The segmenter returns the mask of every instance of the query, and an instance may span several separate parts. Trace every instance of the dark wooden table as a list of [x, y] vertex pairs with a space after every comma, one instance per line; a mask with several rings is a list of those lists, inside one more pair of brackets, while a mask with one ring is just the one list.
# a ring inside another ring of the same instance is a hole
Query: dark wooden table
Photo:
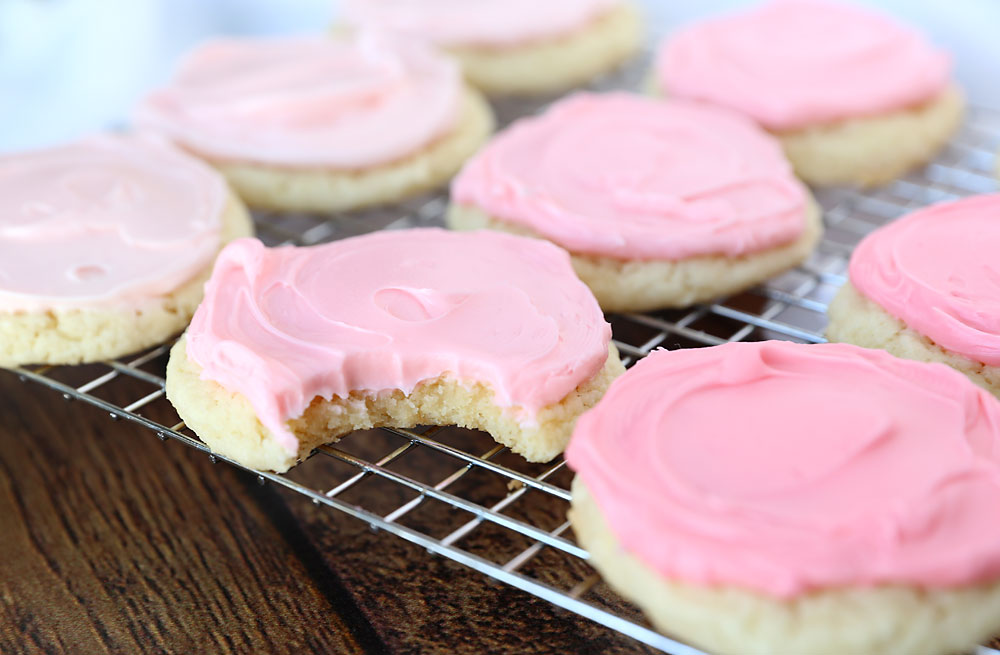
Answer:
[[527, 653], [650, 653], [638, 643], [520, 591], [487, 580], [483, 576], [385, 533], [372, 533], [366, 524], [280, 489], [259, 485], [254, 477], [172, 441], [160, 443], [151, 432], [126, 422], [112, 422], [105, 413], [81, 402], [66, 402], [60, 395], [0, 369], [0, 653], [258, 652]]

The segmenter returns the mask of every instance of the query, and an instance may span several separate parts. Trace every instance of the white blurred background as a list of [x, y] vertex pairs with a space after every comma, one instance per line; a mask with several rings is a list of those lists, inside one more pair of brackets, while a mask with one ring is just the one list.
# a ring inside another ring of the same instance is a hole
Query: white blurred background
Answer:
[[[0, 0], [0, 151], [10, 151], [60, 142], [91, 131], [123, 122], [136, 98], [166, 79], [177, 56], [197, 41], [215, 34], [259, 34], [319, 31], [331, 23], [337, 13], [335, 0]], [[1000, 0], [855, 0], [889, 12], [923, 29], [932, 39], [955, 53], [957, 76], [969, 92], [971, 102], [1000, 109]], [[645, 0], [651, 31], [663, 33], [694, 18], [754, 3], [754, 0]]]

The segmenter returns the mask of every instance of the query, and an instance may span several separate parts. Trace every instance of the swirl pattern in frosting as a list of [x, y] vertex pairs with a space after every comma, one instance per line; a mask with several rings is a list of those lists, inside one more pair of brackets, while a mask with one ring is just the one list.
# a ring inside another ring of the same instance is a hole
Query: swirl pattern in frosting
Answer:
[[1000, 266], [995, 259], [1000, 251], [1000, 193], [934, 205], [917, 211], [874, 232], [864, 239], [853, 253], [849, 267], [849, 277], [854, 287], [889, 313], [942, 347], [974, 361], [1000, 367]]
[[538, 409], [557, 402], [600, 370], [608, 357], [610, 329], [589, 289], [575, 277], [567, 253], [546, 242], [490, 232], [451, 233], [437, 228], [380, 232], [308, 248], [283, 247], [268, 249], [252, 238], [235, 241], [223, 250], [187, 334], [187, 356], [202, 368], [201, 376], [248, 398], [258, 418], [291, 453], [298, 445], [285, 422], [300, 415], [314, 398], [346, 398], [351, 391], [411, 390], [420, 383], [448, 374], [465, 381], [485, 383], [492, 388], [497, 403], [530, 423]]
[[146, 97], [135, 111], [135, 122], [143, 127], [160, 131], [191, 150], [217, 160], [268, 164], [283, 167], [328, 167], [336, 169], [354, 169], [382, 164], [410, 155], [452, 129], [458, 121], [463, 87], [459, 65], [426, 47], [401, 38], [390, 40], [363, 33], [358, 38], [337, 40], [320, 37], [215, 40], [197, 48], [184, 59], [168, 86]]
[[571, 251], [624, 259], [680, 259], [701, 255], [742, 255], [782, 245], [796, 239], [805, 227], [806, 193], [794, 177], [777, 141], [744, 118], [730, 112], [694, 103], [651, 99], [627, 93], [578, 94], [551, 107], [541, 116], [522, 119], [500, 134], [468, 162], [451, 187], [456, 203], [478, 207], [497, 219], [525, 226]]
[[423, 0], [416, 2], [409, 0], [345, 0], [344, 12], [347, 20], [352, 25], [422, 38], [442, 46], [505, 46], [562, 36], [583, 27], [603, 13], [621, 4], [623, 0], [516, 0]]
[[174, 291], [210, 266], [221, 240], [222, 214], [229, 193], [223, 179], [210, 168], [164, 142], [148, 137], [109, 134], [89, 137], [67, 145], [0, 157], [0, 312], [60, 310], [87, 307], [134, 306], [148, 299]]
[[740, 13], [696, 23], [670, 36], [659, 52], [656, 68], [657, 80], [666, 95], [709, 101], [745, 113], [770, 130], [795, 130], [806, 126], [897, 111], [928, 101], [943, 92], [950, 81], [951, 58], [931, 45], [923, 36], [884, 15], [849, 4], [824, 0], [774, 0], [759, 7]]
[[566, 456], [594, 498], [622, 547], [668, 579], [699, 585], [733, 586], [784, 599], [824, 588], [893, 584], [933, 588], [970, 584], [1000, 577], [1000, 402], [947, 366], [897, 359], [884, 352], [842, 344], [806, 345], [775, 341], [653, 353], [615, 381], [599, 404], [579, 419]]

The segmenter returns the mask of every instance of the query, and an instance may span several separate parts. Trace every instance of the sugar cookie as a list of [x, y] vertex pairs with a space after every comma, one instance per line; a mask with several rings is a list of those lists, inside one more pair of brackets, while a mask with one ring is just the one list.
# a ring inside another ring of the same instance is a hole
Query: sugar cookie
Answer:
[[498, 135], [466, 165], [451, 185], [453, 205], [446, 218], [453, 229], [489, 228], [546, 238], [570, 251], [575, 269], [606, 311], [635, 311], [684, 306], [745, 289], [805, 260], [822, 233], [819, 212], [806, 189], [794, 177], [778, 143], [749, 120], [726, 110], [683, 101], [663, 101], [626, 93], [578, 94], [553, 106], [542, 115], [523, 119]]
[[546, 0], [542, 3], [531, 0], [443, 0], [423, 1], [417, 6], [404, 0], [346, 0], [345, 17], [349, 26], [385, 30], [429, 40], [459, 60], [469, 83], [491, 95], [555, 93], [582, 84], [617, 67], [638, 51], [642, 40], [641, 19], [632, 0]]
[[715, 103], [747, 114], [779, 138], [798, 175], [810, 184], [871, 186], [885, 183], [930, 160], [960, 125], [963, 112], [963, 97], [951, 81], [951, 58], [927, 42], [921, 35], [881, 14], [857, 6], [824, 0], [775, 0], [748, 11], [698, 22], [673, 34], [664, 43], [655, 64], [655, 88], [671, 97], [691, 98]]
[[364, 34], [350, 39], [295, 37], [212, 41], [188, 54], [168, 86], [144, 98], [134, 114], [137, 125], [158, 131], [217, 166], [249, 205], [265, 209], [328, 212], [388, 203], [443, 185], [488, 136], [493, 126], [492, 110], [478, 92], [464, 86], [457, 63], [405, 39], [389, 40]]
[[199, 301], [215, 255], [226, 241], [253, 233], [249, 216], [238, 199], [231, 195], [223, 179], [207, 166], [157, 139], [126, 135], [97, 135], [63, 146], [0, 157], [0, 366], [11, 366], [30, 363], [73, 364], [117, 357], [161, 342], [185, 328]]
[[882, 348], [899, 357], [948, 364], [1000, 397], [1000, 271], [993, 263], [1000, 248], [1000, 195], [984, 195], [926, 207], [895, 221], [866, 237], [853, 253], [849, 268], [849, 279], [829, 307], [828, 339], [874, 348]]
[[954, 371], [942, 365], [909, 361], [846, 344], [807, 345], [775, 342], [729, 344], [710, 348], [654, 352], [613, 383], [598, 405], [579, 419], [565, 457], [576, 473], [570, 517], [579, 541], [609, 584], [639, 604], [656, 627], [714, 653], [866, 653], [943, 655], [963, 651], [1000, 630], [1000, 527], [996, 499], [1000, 493], [1000, 403]]
[[379, 426], [409, 427], [421, 424], [452, 424], [481, 429], [530, 461], [548, 461], [563, 451], [577, 415], [592, 406], [623, 367], [610, 340], [610, 329], [590, 291], [574, 276], [567, 254], [545, 242], [489, 232], [459, 234], [435, 229], [378, 232], [309, 248], [266, 248], [255, 240], [240, 240], [223, 250], [188, 333], [173, 349], [167, 370], [167, 395], [185, 422], [214, 450], [255, 468], [285, 471], [317, 447], [354, 430]]

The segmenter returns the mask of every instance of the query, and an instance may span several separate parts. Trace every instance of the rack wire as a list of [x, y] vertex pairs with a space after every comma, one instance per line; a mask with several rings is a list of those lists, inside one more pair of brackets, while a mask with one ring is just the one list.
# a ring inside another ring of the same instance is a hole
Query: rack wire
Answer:
[[[285, 475], [254, 471], [261, 483], [270, 482], [406, 540], [653, 647], [677, 655], [695, 655], [702, 652], [657, 631], [643, 620], [638, 610], [613, 593], [586, 564], [588, 554], [575, 542], [566, 516], [572, 475], [561, 458], [547, 465], [529, 464], [482, 434], [453, 428], [432, 427], [423, 430], [386, 429], [353, 433], [334, 445], [320, 447], [309, 459]], [[868, 194], [846, 190], [822, 191], [817, 196], [824, 210], [825, 236], [813, 255], [801, 266], [743, 294], [680, 311], [610, 315], [616, 344], [628, 365], [657, 348], [703, 347], [735, 341], [782, 339], [810, 343], [822, 343], [827, 302], [843, 282], [850, 251], [865, 234], [918, 206], [998, 189], [994, 174], [996, 149], [1000, 148], [1000, 111], [973, 108], [962, 130], [930, 166]], [[241, 469], [246, 467], [212, 452], [180, 420], [164, 397], [164, 373], [169, 343], [134, 356], [94, 365], [21, 367], [13, 370], [22, 380], [36, 382], [102, 409], [115, 419], [129, 420], [153, 431], [161, 440], [172, 439]], [[336, 216], [256, 215], [257, 234], [268, 244], [312, 245], [374, 230], [441, 224], [447, 197], [434, 193], [394, 208]], [[597, 88], [637, 88], [644, 67], [641, 63], [599, 82]], [[501, 124], [542, 107], [542, 102], [498, 105]], [[441, 461], [451, 473], [428, 479], [426, 471], [441, 470]], [[125, 403], [111, 401], [125, 393], [135, 400]], [[979, 653], [1000, 653], [981, 646]]]

